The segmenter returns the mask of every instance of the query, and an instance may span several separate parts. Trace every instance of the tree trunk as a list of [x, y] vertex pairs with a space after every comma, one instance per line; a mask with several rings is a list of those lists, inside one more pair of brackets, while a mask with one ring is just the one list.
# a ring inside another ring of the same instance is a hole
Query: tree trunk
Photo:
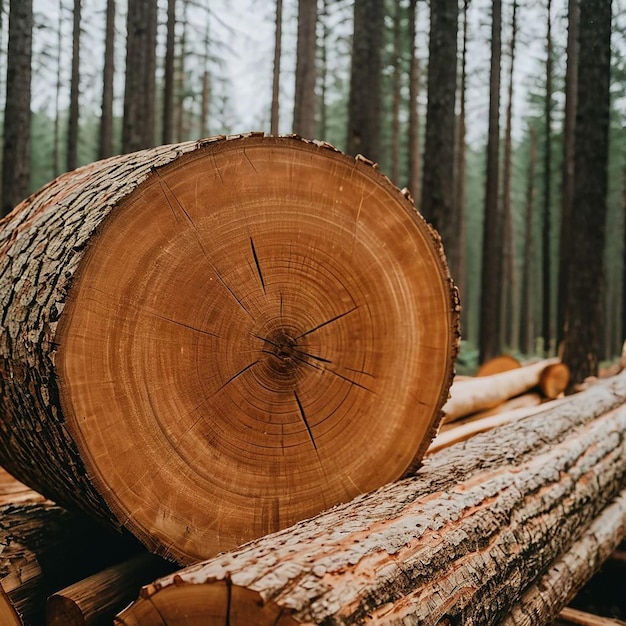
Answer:
[[168, 0], [167, 17], [167, 31], [164, 74], [163, 109], [162, 134], [162, 140], [164, 144], [174, 143], [174, 90], [175, 68], [175, 41], [176, 19], [176, 0]]
[[551, 210], [552, 188], [552, 100], [553, 96], [552, 81], [552, 62], [551, 5], [551, 0], [547, 1], [546, 72], [546, 88], [544, 114], [545, 130], [543, 204], [542, 253], [542, 326], [543, 352], [546, 357], [552, 352], [551, 341], [552, 337], [551, 312], [551, 295], [552, 291], [551, 270], [552, 257], [551, 252]]
[[103, 77], [102, 109], [99, 133], [99, 158], [103, 159], [113, 155], [113, 112], [114, 90], [115, 62], [115, 0], [107, 0], [106, 17], [105, 51]]
[[563, 137], [562, 190], [558, 276], [557, 323], [557, 344], [560, 350], [564, 334], [565, 308], [567, 300], [567, 274], [571, 252], [571, 236], [570, 229], [571, 223], [574, 181], [575, 137], [578, 51], [579, 0], [568, 0], [567, 64], [565, 82], [565, 107]]
[[34, 626], [44, 623], [45, 605], [47, 597], [60, 588], [75, 582], [118, 561], [127, 559], [141, 550], [141, 546], [135, 541], [106, 529], [90, 520], [67, 511], [51, 503], [29, 503], [18, 505], [7, 505], [0, 508], [0, 584], [3, 594], [0, 598], [0, 618], [3, 624]]
[[[626, 377], [621, 376], [609, 385], [600, 385], [566, 400], [555, 409], [477, 436], [467, 442], [435, 454], [415, 476], [390, 485], [285, 530], [204, 563], [200, 563], [145, 587], [139, 599], [118, 617], [118, 625], [171, 626], [182, 609], [186, 612], [185, 626], [220, 624], [397, 624], [490, 626], [501, 623], [529, 589], [557, 559], [566, 557], [593, 522], [621, 492], [626, 476], [626, 441], [619, 435], [626, 427]], [[555, 617], [565, 600], [557, 597], [547, 611]], [[623, 525], [613, 532], [623, 536]]]
[[32, 0], [11, 0], [9, 7], [9, 37], [7, 61], [6, 93], [4, 117], [2, 172], [2, 209], [0, 217], [8, 214], [28, 194], [30, 183], [30, 173], [31, 77], [32, 35], [33, 21]]
[[395, 184], [399, 184], [400, 170], [400, 111], [402, 80], [402, 58], [401, 53], [402, 23], [401, 16], [403, 9], [400, 3], [396, 3], [394, 10], [393, 21], [393, 54], [392, 65], [393, 69], [392, 100], [391, 147], [391, 177]]
[[607, 202], [607, 173], [609, 112], [611, 10], [611, 0], [589, 0], [580, 6], [579, 52], [574, 190], [571, 230], [571, 249], [577, 252], [571, 256], [568, 272], [568, 296], [564, 342], [563, 361], [571, 368], [573, 384], [581, 383], [587, 376], [597, 375], [602, 324], [605, 229]]
[[501, 352], [499, 344], [499, 310], [500, 294], [499, 269], [501, 264], [498, 202], [499, 136], [500, 81], [501, 61], [501, 0], [495, 0], [492, 4], [491, 56], [488, 141], [487, 150], [487, 168], [483, 230], [483, 241], [480, 306], [479, 348], [481, 362], [494, 357]]
[[507, 93], [507, 100], [505, 130], [502, 205], [502, 266], [500, 323], [500, 344], [506, 346], [510, 349], [516, 348], [518, 334], [515, 334], [515, 317], [517, 313], [517, 308], [514, 303], [516, 283], [515, 268], [515, 247], [512, 210], [511, 206], [512, 154], [513, 150], [512, 133], [514, 86], [514, 76], [517, 28], [517, 15], [518, 5], [516, 0], [513, 0], [512, 12], [509, 77]]
[[187, 18], [187, 9], [189, 5], [189, 0], [183, 0], [183, 31], [180, 36], [180, 44], [178, 52], [178, 70], [176, 74], [176, 141], [183, 141], [186, 139], [187, 131], [185, 123], [185, 102], [187, 87], [187, 79], [185, 65], [185, 61], [187, 58], [187, 27], [189, 22]]
[[81, 0], [74, 0], [73, 21], [73, 37], [71, 71], [69, 117], [68, 124], [67, 147], [67, 159], [66, 168], [68, 172], [77, 168], [78, 150], [79, 118], [80, 57], [81, 6]]
[[[454, 195], [455, 100], [457, 76], [457, 36], [458, 0], [439, 0], [431, 4], [431, 14], [429, 48], [428, 95], [423, 163], [423, 177], [420, 210], [440, 233], [449, 257], [456, 249], [457, 222]], [[454, 266], [454, 257], [450, 261]]]
[[154, 145], [155, 121], [155, 78], [156, 58], [157, 0], [128, 0], [127, 29], [126, 74], [124, 102], [124, 114], [122, 138], [122, 151], [127, 153]]
[[125, 525], [152, 550], [188, 563], [287, 525], [400, 476], [417, 463], [435, 433], [449, 386], [458, 344], [458, 301], [444, 263], [440, 241], [402, 193], [364, 159], [352, 159], [324, 144], [252, 135], [244, 137], [168, 146], [98, 162], [53, 182], [26, 203], [0, 231], [0, 306], [6, 331], [0, 337], [0, 461], [12, 474], [58, 502], [85, 509], [112, 523]]
[[380, 0], [354, 0], [354, 27], [348, 117], [347, 152], [352, 155], [361, 154], [377, 163], [382, 157], [381, 139], [382, 103], [382, 82], [385, 6]]
[[524, 239], [524, 253], [522, 270], [520, 328], [520, 349], [526, 354], [532, 354], [534, 351], [533, 347], [534, 335], [531, 295], [532, 255], [532, 236], [533, 208], [535, 197], [535, 175], [537, 156], [537, 136], [536, 131], [532, 126], [529, 130], [530, 138], [530, 149], [526, 189]]
[[420, 131], [418, 102], [420, 87], [420, 69], [416, 49], [416, 38], [417, 0], [410, 0], [409, 11], [409, 23], [411, 47], [409, 86], [409, 131], [408, 151], [409, 182], [408, 187], [417, 204], [421, 196], [420, 177]]
[[201, 110], [200, 133], [200, 137], [208, 137], [209, 133], [209, 117], [211, 90], [211, 76], [209, 67], [210, 55], [210, 38], [209, 27], [210, 21], [209, 16], [207, 13], [204, 43], [204, 70], [202, 78], [202, 91]]
[[60, 140], [60, 97], [62, 86], [62, 59], [63, 37], [63, 19], [64, 7], [63, 0], [59, 0], [58, 11], [56, 59], [57, 65], [55, 92], [55, 106], [53, 136], [53, 145], [52, 166], [53, 176], [56, 177], [61, 173], [59, 162]]
[[282, 0], [276, 0], [275, 37], [274, 53], [273, 74], [272, 96], [271, 111], [270, 133], [277, 136], [279, 132], [279, 109], [280, 87], [280, 73], [282, 37]]
[[317, 46], [316, 30], [317, 26], [317, 0], [298, 0], [298, 36], [295, 81], [295, 90], [293, 132], [303, 137], [311, 139], [316, 138], [316, 124], [317, 96], [315, 91], [317, 76], [316, 64]]

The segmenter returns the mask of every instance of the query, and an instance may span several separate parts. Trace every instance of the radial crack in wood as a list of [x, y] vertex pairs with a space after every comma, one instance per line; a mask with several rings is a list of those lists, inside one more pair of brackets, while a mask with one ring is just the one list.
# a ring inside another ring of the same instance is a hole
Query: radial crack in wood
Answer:
[[152, 550], [185, 563], [206, 557], [285, 526], [395, 479], [417, 467], [438, 426], [452, 376], [459, 338], [457, 293], [448, 274], [439, 237], [418, 214], [410, 201], [368, 162], [344, 155], [325, 144], [255, 134], [162, 147], [98, 162], [61, 177], [24, 202], [0, 226], [0, 314], [5, 331], [0, 338], [0, 460], [18, 478], [58, 502], [86, 510], [113, 524], [125, 526]]

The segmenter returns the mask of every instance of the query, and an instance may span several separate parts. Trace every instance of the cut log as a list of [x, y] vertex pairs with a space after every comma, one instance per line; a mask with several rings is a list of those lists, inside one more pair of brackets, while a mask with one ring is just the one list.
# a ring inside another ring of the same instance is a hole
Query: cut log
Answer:
[[488, 360], [485, 363], [481, 364], [476, 372], [476, 377], [489, 376], [495, 374], [520, 368], [522, 364], [516, 359], [509, 355], [503, 354]]
[[541, 373], [538, 386], [543, 396], [549, 399], [556, 399], [565, 392], [569, 383], [571, 376], [569, 367], [565, 363], [559, 362], [548, 365]]
[[466, 380], [453, 384], [450, 390], [450, 397], [444, 406], [444, 423], [449, 422], [474, 413], [492, 408], [509, 399], [524, 393], [538, 385], [542, 373], [547, 366], [558, 362], [557, 358], [544, 360], [518, 368], [496, 374], [474, 378], [473, 380]]
[[7, 471], [0, 467], [0, 506], [11, 504], [15, 505], [17, 504], [31, 502], [42, 502], [46, 500], [42, 495], [32, 490], [9, 474]]
[[254, 541], [238, 550], [185, 569], [143, 588], [140, 598], [116, 619], [119, 626], [243, 624], [419, 624], [423, 626], [449, 624], [493, 625], [500, 622], [528, 588], [582, 535], [589, 525], [622, 490], [626, 476], [626, 442], [622, 436], [626, 423], [626, 375], [567, 399], [553, 409], [488, 432], [435, 454], [413, 477], [386, 486], [276, 534]]
[[2, 592], [0, 599], [0, 624], [35, 626], [44, 623], [46, 597], [58, 589], [90, 575], [114, 563], [128, 558], [143, 548], [137, 541], [114, 532], [81, 515], [73, 514], [51, 503], [31, 503], [16, 505], [0, 506], [0, 585]]
[[567, 607], [560, 614], [558, 619], [554, 622], [554, 626], [626, 626], [626, 622], [620, 620], [609, 618], [599, 616], [578, 610]]
[[135, 599], [141, 587], [158, 577], [171, 572], [174, 568], [172, 564], [152, 554], [144, 553], [108, 568], [55, 593], [49, 597], [46, 607], [46, 626], [110, 626], [116, 613], [117, 613]]
[[440, 240], [401, 192], [364, 159], [348, 157], [326, 145], [297, 139], [252, 135], [168, 146], [109, 159], [66, 174], [20, 205], [0, 226], [0, 313], [5, 331], [0, 338], [0, 461], [19, 479], [65, 507], [80, 507], [113, 524], [123, 524], [154, 552], [188, 563], [280, 528], [395, 479], [418, 464], [434, 435], [448, 391], [459, 341], [457, 293], [448, 275]]

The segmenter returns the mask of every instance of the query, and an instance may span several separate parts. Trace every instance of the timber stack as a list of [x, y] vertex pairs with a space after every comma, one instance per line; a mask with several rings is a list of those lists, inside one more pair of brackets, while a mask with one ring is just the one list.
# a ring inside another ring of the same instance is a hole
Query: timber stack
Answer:
[[[556, 361], [521, 367], [508, 363], [471, 381], [452, 381], [459, 340], [459, 301], [447, 269], [440, 239], [403, 194], [364, 157], [350, 158], [324, 143], [254, 134], [164, 146], [95, 163], [60, 177], [18, 206], [0, 225], [0, 464], [31, 489], [6, 488], [17, 500], [1, 513], [10, 527], [31, 528], [27, 560], [39, 574], [32, 589], [9, 582], [20, 575], [2, 576], [7, 624], [108, 625], [116, 612], [138, 596], [114, 621], [121, 625], [191, 626], [213, 624], [468, 624], [522, 623], [547, 624], [621, 540], [626, 507], [624, 443], [626, 380], [622, 374], [575, 396], [499, 416], [496, 429], [482, 421], [506, 402], [542, 390], [542, 400], [562, 395], [563, 366]], [[47, 576], [47, 562], [73, 522], [85, 530], [81, 551], [90, 567], [73, 566], [66, 576]], [[563, 582], [563, 563], [584, 564], [579, 575]], [[23, 557], [17, 529], [3, 543], [17, 542], [15, 564]], [[453, 413], [470, 395], [480, 402]], [[507, 393], [492, 397], [494, 386]]]

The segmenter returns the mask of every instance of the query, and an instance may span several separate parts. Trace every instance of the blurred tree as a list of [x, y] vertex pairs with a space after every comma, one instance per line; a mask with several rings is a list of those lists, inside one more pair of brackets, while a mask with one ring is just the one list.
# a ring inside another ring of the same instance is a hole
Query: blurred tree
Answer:
[[421, 193], [420, 178], [420, 124], [418, 103], [420, 88], [420, 66], [416, 48], [417, 30], [416, 26], [417, 14], [417, 0], [410, 0], [408, 14], [409, 36], [411, 51], [409, 73], [409, 79], [408, 146], [408, 187], [418, 208]]
[[347, 152], [354, 155], [359, 153], [376, 162], [382, 158], [382, 147], [381, 138], [383, 41], [385, 6], [380, 0], [354, 0], [354, 28], [348, 116]]
[[487, 144], [487, 171], [485, 191], [485, 207], [483, 227], [483, 247], [482, 262], [479, 343], [480, 361], [483, 362], [498, 355], [502, 351], [499, 343], [500, 279], [501, 255], [499, 226], [500, 222], [498, 206], [499, 140], [500, 75], [501, 67], [501, 0], [494, 0], [492, 4], [491, 50], [488, 143]]
[[106, 13], [105, 38], [105, 48], [103, 74], [103, 81], [101, 115], [99, 133], [99, 149], [98, 153], [100, 159], [106, 158], [113, 155], [113, 112], [114, 90], [114, 79], [115, 67], [114, 63], [115, 41], [115, 15], [116, 11], [115, 0], [107, 0]]
[[272, 94], [270, 133], [276, 136], [279, 132], [279, 106], [280, 84], [280, 74], [282, 35], [282, 0], [276, 0], [275, 37], [274, 54], [273, 75]]
[[607, 210], [607, 175], [610, 96], [610, 74], [611, 0], [585, 0], [580, 6], [577, 106], [575, 137], [575, 159], [570, 248], [575, 254], [570, 255], [568, 271], [568, 296], [565, 320], [563, 360], [571, 368], [573, 386], [580, 383], [587, 377], [597, 375], [598, 371], [602, 324], [605, 229], [605, 221]]
[[176, 5], [176, 0], [168, 0], [167, 11], [167, 30], [164, 72], [163, 111], [162, 130], [162, 141], [165, 145], [174, 142], [174, 90], [175, 68], [175, 55]]
[[154, 145], [155, 125], [155, 83], [157, 16], [157, 0], [128, 0], [127, 29], [126, 66], [124, 101], [124, 116], [122, 132], [122, 152], [131, 152]]
[[430, 35], [429, 40], [428, 97], [427, 103], [421, 203], [420, 207], [421, 211], [440, 233], [451, 263], [455, 266], [456, 241], [458, 221], [455, 209], [455, 162], [454, 158], [455, 146], [455, 103], [457, 76], [457, 40], [458, 0], [439, 0], [431, 3]]
[[7, 63], [6, 93], [4, 119], [2, 174], [2, 215], [6, 215], [23, 199], [28, 195], [31, 171], [30, 158], [31, 96], [31, 69], [33, 18], [32, 0], [9, 0], [9, 35]]
[[316, 64], [317, 42], [316, 34], [317, 20], [317, 0], [298, 0], [298, 31], [295, 82], [295, 90], [293, 132], [306, 138], [312, 139], [316, 137], [316, 122], [317, 96], [315, 91], [317, 76]]
[[67, 171], [75, 170], [77, 164], [77, 157], [79, 126], [79, 117], [80, 113], [79, 104], [80, 72], [80, 43], [81, 21], [81, 0], [74, 0], [71, 74], [70, 87], [70, 102], [68, 123], [67, 144], [67, 160], [66, 167]]

